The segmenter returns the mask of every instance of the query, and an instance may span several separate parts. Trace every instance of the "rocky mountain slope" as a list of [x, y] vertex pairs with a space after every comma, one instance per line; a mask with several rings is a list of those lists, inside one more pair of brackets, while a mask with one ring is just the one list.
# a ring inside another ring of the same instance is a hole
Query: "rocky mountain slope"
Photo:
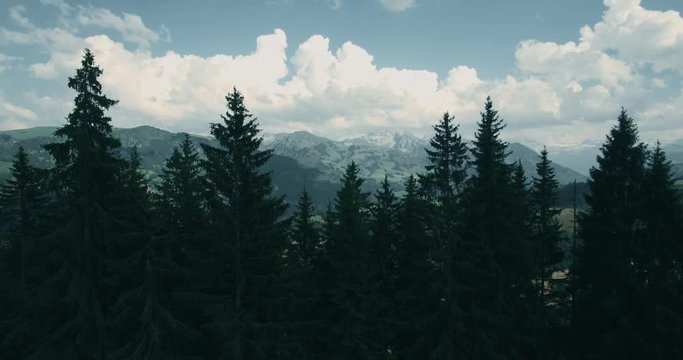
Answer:
[[[317, 136], [304, 131], [287, 134], [267, 135], [264, 142], [265, 146], [272, 147], [276, 153], [297, 159], [303, 166], [318, 169], [321, 173], [321, 177], [329, 181], [336, 181], [346, 165], [353, 160], [361, 166], [361, 176], [372, 181], [381, 181], [386, 174], [390, 182], [400, 183], [410, 174], [422, 173], [427, 161], [424, 149], [429, 146], [428, 141], [407, 133], [385, 131], [380, 133], [373, 133], [361, 137], [337, 141]], [[511, 143], [507, 162], [521, 161], [523, 167], [529, 178], [535, 174], [535, 165], [538, 160], [538, 154], [530, 148], [518, 143]], [[585, 181], [586, 177], [573, 170], [558, 164], [554, 163], [558, 181], [563, 185], [575, 181]]]
[[[423, 172], [426, 161], [425, 149], [428, 145], [428, 141], [407, 133], [384, 131], [342, 141], [332, 140], [303, 131], [284, 134], [264, 134], [263, 147], [274, 149], [274, 156], [265, 169], [273, 173], [276, 194], [284, 196], [292, 204], [304, 186], [311, 192], [317, 206], [323, 206], [334, 197], [338, 181], [346, 165], [352, 161], [360, 165], [362, 177], [366, 179], [365, 189], [372, 192], [385, 175], [396, 189], [400, 191], [404, 180], [408, 175]], [[154, 181], [174, 147], [182, 139], [182, 134], [171, 132], [148, 126], [126, 129], [115, 129], [114, 133], [122, 142], [121, 156], [126, 156], [133, 146], [137, 146], [142, 157], [142, 164], [150, 179]], [[43, 144], [54, 141], [52, 134], [56, 128], [52, 127], [33, 128], [0, 132], [0, 178], [6, 176], [12, 159], [19, 146], [24, 146], [37, 166], [50, 167], [50, 157], [42, 148]], [[533, 176], [538, 155], [535, 151], [519, 143], [511, 143], [508, 162], [520, 161], [528, 176]], [[562, 183], [585, 180], [584, 176], [564, 166], [554, 164], [558, 179]], [[194, 135], [193, 139], [198, 146], [202, 143], [212, 143], [212, 138]]]

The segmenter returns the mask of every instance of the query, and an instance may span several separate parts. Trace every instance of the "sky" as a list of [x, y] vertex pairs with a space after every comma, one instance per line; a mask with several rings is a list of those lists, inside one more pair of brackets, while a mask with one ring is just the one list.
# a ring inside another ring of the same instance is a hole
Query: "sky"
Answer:
[[453, 115], [464, 137], [472, 139], [485, 98], [489, 95], [507, 124], [503, 137], [533, 146], [576, 147], [601, 143], [623, 106], [637, 120], [643, 140], [669, 142], [683, 138], [683, 0], [365, 0], [199, 0], [135, 1], [0, 0], [0, 130], [62, 124], [73, 105], [74, 92], [66, 86], [68, 77], [73, 75], [85, 48], [90, 48], [104, 72], [101, 78], [105, 94], [120, 101], [109, 113], [116, 127], [150, 125], [169, 130], [207, 134], [210, 122], [218, 122], [225, 109], [225, 95], [235, 87], [245, 95], [245, 103], [266, 133], [306, 130], [330, 138], [340, 139], [388, 129], [426, 136], [445, 111]]

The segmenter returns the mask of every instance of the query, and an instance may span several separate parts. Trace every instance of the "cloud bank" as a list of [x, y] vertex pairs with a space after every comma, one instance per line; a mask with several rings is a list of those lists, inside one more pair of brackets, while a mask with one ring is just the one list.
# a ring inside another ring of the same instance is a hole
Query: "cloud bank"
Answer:
[[[678, 84], [670, 81], [670, 73], [683, 74], [683, 17], [676, 11], [654, 11], [643, 8], [638, 0], [605, 0], [605, 13], [598, 23], [579, 29], [577, 40], [564, 43], [523, 40], [515, 50], [516, 73], [497, 79], [481, 79], [474, 67], [456, 64], [444, 77], [432, 71], [376, 66], [371, 52], [351, 42], [332, 49], [329, 38], [315, 34], [297, 46], [292, 56], [287, 56], [288, 43], [286, 33], [280, 29], [257, 37], [253, 51], [246, 54], [219, 54], [204, 57], [170, 51], [154, 56], [149, 50], [150, 44], [169, 39], [167, 30], [150, 30], [139, 16], [92, 7], [71, 7], [58, 0], [41, 0], [48, 6], [54, 6], [62, 15], [61, 27], [43, 28], [33, 25], [23, 8], [11, 10], [15, 25], [13, 29], [0, 27], [0, 43], [35, 47], [50, 54], [46, 61], [27, 64], [30, 75], [36, 78], [61, 81], [72, 74], [85, 47], [91, 48], [104, 71], [102, 80], [106, 93], [121, 101], [112, 114], [117, 126], [132, 126], [145, 123], [176, 130], [207, 132], [207, 123], [217, 121], [224, 108], [224, 95], [234, 86], [243, 91], [249, 108], [259, 117], [262, 127], [269, 132], [307, 130], [330, 137], [339, 138], [387, 128], [410, 131], [422, 135], [430, 133], [430, 127], [446, 110], [454, 114], [466, 136], [471, 136], [485, 97], [490, 94], [508, 125], [505, 134], [510, 139], [534, 144], [575, 145], [585, 141], [601, 141], [623, 104], [638, 119], [643, 138], [669, 140], [683, 137], [683, 91], [668, 99], [657, 91]], [[0, 103], [1, 128], [31, 124], [40, 118], [32, 111]], [[39, 108], [63, 108], [65, 101], [52, 99], [48, 96], [32, 94], [31, 101]], [[403, 11], [415, 3], [409, 0], [380, 0], [391, 11]], [[98, 28], [115, 31], [117, 38], [96, 32]], [[0, 56], [0, 69], [16, 63]], [[86, 36], [85, 27], [93, 30]]]

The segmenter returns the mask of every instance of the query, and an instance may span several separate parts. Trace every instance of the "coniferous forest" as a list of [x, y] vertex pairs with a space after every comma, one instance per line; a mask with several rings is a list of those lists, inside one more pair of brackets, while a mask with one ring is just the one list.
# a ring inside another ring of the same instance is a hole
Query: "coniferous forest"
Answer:
[[636, 122], [622, 109], [602, 146], [588, 183], [587, 208], [576, 215], [576, 236], [566, 236], [558, 219], [558, 184], [546, 149], [541, 152], [535, 175], [527, 179], [519, 164], [505, 164], [509, 145], [500, 138], [506, 124], [489, 97], [485, 100], [472, 146], [463, 141], [456, 118], [447, 113], [435, 123], [427, 155], [429, 164], [422, 173], [409, 176], [399, 196], [386, 179], [374, 193], [363, 192], [358, 164], [348, 163], [335, 198], [325, 210], [316, 208], [303, 185], [297, 205], [289, 212], [283, 198], [273, 196], [271, 174], [261, 169], [273, 152], [263, 148], [257, 118], [245, 107], [243, 95], [234, 88], [225, 98], [226, 112], [209, 127], [217, 145], [196, 146], [187, 135], [167, 160], [159, 182], [151, 186], [143, 174], [137, 150], [123, 158], [106, 112], [118, 102], [108, 97], [97, 78], [103, 73], [88, 49], [68, 85], [75, 93], [73, 109], [55, 135], [59, 140], [45, 146], [53, 161], [52, 169], [35, 168], [22, 148], [15, 156], [10, 178], [0, 190], [0, 359], [623, 359], [682, 359], [683, 351], [683, 213], [666, 155], [659, 146], [649, 147], [640, 142]]

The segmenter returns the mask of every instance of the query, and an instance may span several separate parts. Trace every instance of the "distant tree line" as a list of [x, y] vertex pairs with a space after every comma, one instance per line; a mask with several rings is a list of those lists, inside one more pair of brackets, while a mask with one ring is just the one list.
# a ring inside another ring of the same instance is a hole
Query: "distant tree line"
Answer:
[[488, 97], [471, 147], [466, 146], [453, 117], [447, 112], [433, 128], [426, 170], [407, 179], [403, 196], [397, 197], [386, 179], [374, 194], [363, 192], [357, 164], [347, 165], [334, 201], [320, 213], [304, 188], [292, 217], [286, 217], [284, 199], [272, 196], [271, 174], [261, 170], [273, 152], [262, 148], [259, 126], [236, 89], [226, 95], [226, 113], [209, 128], [218, 143], [197, 149], [187, 135], [167, 160], [159, 184], [151, 188], [142, 174], [137, 150], [123, 160], [106, 111], [118, 102], [105, 96], [98, 79], [102, 72], [86, 49], [80, 67], [67, 83], [76, 93], [73, 109], [55, 135], [60, 140], [45, 146], [55, 164], [50, 170], [34, 168], [24, 150], [18, 149], [9, 180], [0, 189], [0, 357], [7, 359], [650, 359], [683, 359], [683, 220], [672, 178], [671, 167], [659, 145], [651, 150], [640, 142], [634, 121], [623, 109], [603, 144], [587, 185], [586, 207], [578, 217], [577, 237], [565, 236], [558, 218], [558, 184], [546, 149], [541, 152], [536, 175], [527, 180], [519, 163], [505, 164], [509, 146], [500, 137], [505, 124]]

